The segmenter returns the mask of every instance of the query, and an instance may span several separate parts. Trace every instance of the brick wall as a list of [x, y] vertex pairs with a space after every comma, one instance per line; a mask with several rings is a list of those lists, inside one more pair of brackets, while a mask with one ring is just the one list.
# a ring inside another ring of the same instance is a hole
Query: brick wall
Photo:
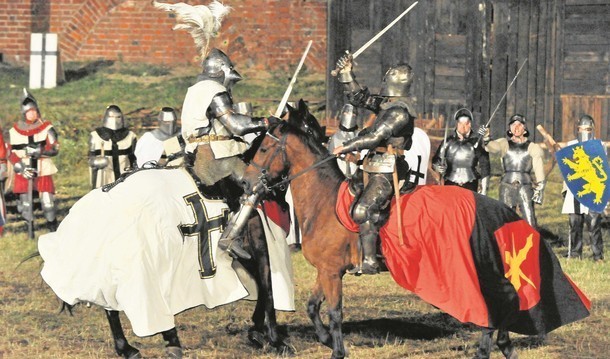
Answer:
[[[155, 9], [149, 0], [20, 0], [0, 0], [0, 50], [4, 62], [25, 66], [29, 61], [29, 43], [30, 33], [44, 31], [59, 33], [61, 61], [117, 60], [128, 62], [144, 62], [154, 64], [199, 64], [196, 49], [190, 35], [184, 31], [173, 31], [174, 20], [168, 13]], [[223, 23], [220, 34], [210, 45], [224, 50], [243, 69], [267, 71], [293, 69], [306, 46], [308, 40], [313, 40], [307, 63], [311, 70], [324, 71], [326, 64], [326, 22], [327, 0], [223, 0], [224, 4], [233, 8]], [[192, 5], [208, 4], [209, 0], [182, 0]], [[180, 2], [175, 0], [165, 0], [170, 3]]]

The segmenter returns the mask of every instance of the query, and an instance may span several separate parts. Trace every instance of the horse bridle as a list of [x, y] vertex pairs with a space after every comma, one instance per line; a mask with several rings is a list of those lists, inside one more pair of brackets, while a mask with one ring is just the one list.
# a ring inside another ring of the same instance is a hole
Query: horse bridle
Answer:
[[[262, 173], [259, 177], [259, 182], [252, 188], [257, 188], [260, 183], [266, 192], [271, 192], [274, 188], [279, 187], [282, 191], [286, 188], [284, 186], [294, 179], [302, 175], [311, 170], [312, 170], [329, 161], [336, 158], [333, 154], [319, 161], [297, 173], [289, 177], [286, 173], [281, 175], [281, 180], [274, 184], [270, 185], [270, 180], [268, 177], [268, 167], [264, 167], [252, 161], [249, 164], [256, 168]], [[276, 148], [274, 153], [273, 153], [268, 161], [269, 167], [281, 149], [282, 159], [284, 165], [288, 162], [286, 156], [286, 141], [288, 133], [284, 133], [282, 137], [279, 138], [269, 132], [265, 134], [280, 144]]]

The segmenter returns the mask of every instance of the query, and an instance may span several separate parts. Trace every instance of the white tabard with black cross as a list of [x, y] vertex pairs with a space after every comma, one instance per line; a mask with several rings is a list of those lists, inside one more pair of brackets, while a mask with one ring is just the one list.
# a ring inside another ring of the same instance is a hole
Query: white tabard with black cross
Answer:
[[174, 315], [185, 310], [202, 304], [211, 308], [247, 297], [253, 290], [249, 281], [241, 281], [238, 274], [232, 267], [232, 259], [224, 252], [217, 250], [217, 243], [229, 213], [225, 202], [203, 199], [190, 176], [184, 169], [154, 169], [136, 172], [107, 192], [95, 189], [76, 202], [57, 230], [39, 238], [39, 251], [44, 261], [42, 277], [62, 300], [68, 303], [90, 302], [108, 309], [124, 311], [131, 322], [135, 334], [139, 336], [151, 335], [174, 327]]

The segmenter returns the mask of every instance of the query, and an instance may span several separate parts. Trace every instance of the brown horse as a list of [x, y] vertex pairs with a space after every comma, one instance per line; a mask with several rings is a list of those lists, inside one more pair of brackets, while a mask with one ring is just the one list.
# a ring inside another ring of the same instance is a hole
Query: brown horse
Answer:
[[[269, 130], [247, 169], [242, 182], [247, 192], [260, 187], [262, 182], [269, 191], [290, 181], [296, 214], [302, 228], [302, 253], [317, 270], [317, 277], [308, 304], [308, 313], [320, 342], [333, 349], [331, 358], [344, 358], [346, 354], [342, 331], [342, 278], [346, 271], [360, 261], [357, 234], [346, 230], [336, 215], [337, 195], [344, 178], [333, 158], [315, 137], [307, 135], [303, 121], [313, 121], [307, 110], [291, 111], [289, 122], [284, 122]], [[489, 305], [489, 325], [485, 325], [477, 354], [478, 359], [490, 357], [493, 331], [498, 330], [497, 344], [507, 358], [516, 358], [516, 352], [508, 336], [508, 330], [526, 334], [544, 334], [559, 326], [588, 316], [587, 299], [563, 276], [558, 262], [544, 241], [540, 242], [541, 299], [533, 307], [523, 310], [514, 288], [505, 276], [501, 253], [494, 237], [495, 229], [507, 225], [524, 223], [515, 212], [498, 201], [457, 187], [425, 186], [413, 193], [436, 194], [429, 202], [441, 203], [446, 193], [463, 202], [472, 198], [481, 209], [476, 212], [473, 242], [463, 242], [472, 247], [472, 253], [478, 255], [476, 263], [467, 269], [476, 271], [480, 285], [480, 295], [492, 299], [479, 307], [469, 307], [463, 302], [448, 300], [464, 313], [487, 312]], [[388, 238], [382, 240], [384, 255], [410, 248], [415, 252], [426, 250], [425, 245], [442, 241], [440, 248], [459, 239], [450, 232], [442, 238], [427, 233], [427, 229], [416, 222], [417, 233], [426, 233], [426, 239], [420, 236], [407, 236], [408, 246], [399, 248]], [[428, 263], [400, 262], [400, 254], [388, 259], [388, 265], [395, 280], [405, 288], [413, 290], [400, 281], [405, 274], [437, 272], [449, 273], [462, 268], [460, 263], [446, 263], [443, 258], [437, 260], [439, 264], [449, 266], [445, 271], [429, 270]], [[323, 324], [320, 314], [321, 303], [326, 300], [328, 307], [329, 323], [328, 330]], [[430, 210], [433, 215], [452, 217], [457, 211]], [[428, 286], [433, 292], [450, 292], [456, 288], [434, 287], [436, 283]], [[424, 300], [436, 305], [434, 300], [414, 290]], [[418, 212], [404, 212], [418, 219]], [[566, 294], [560, 300], [556, 300], [557, 293]], [[449, 309], [448, 314], [457, 316]], [[526, 225], [527, 230], [536, 231]], [[447, 311], [441, 304], [440, 309]]]

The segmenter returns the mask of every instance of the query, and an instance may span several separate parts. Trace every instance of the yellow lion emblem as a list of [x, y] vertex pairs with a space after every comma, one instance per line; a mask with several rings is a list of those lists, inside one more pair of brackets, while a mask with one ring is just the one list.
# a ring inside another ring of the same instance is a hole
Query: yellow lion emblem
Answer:
[[578, 191], [577, 196], [582, 197], [587, 194], [594, 193], [595, 195], [594, 203], [599, 204], [601, 203], [604, 192], [606, 186], [604, 182], [606, 181], [607, 175], [603, 169], [603, 159], [598, 156], [591, 160], [589, 156], [584, 150], [583, 146], [576, 146], [573, 151], [573, 159], [563, 158], [563, 162], [575, 172], [567, 176], [567, 181], [572, 181], [581, 178], [587, 182], [583, 187], [581, 191]]

